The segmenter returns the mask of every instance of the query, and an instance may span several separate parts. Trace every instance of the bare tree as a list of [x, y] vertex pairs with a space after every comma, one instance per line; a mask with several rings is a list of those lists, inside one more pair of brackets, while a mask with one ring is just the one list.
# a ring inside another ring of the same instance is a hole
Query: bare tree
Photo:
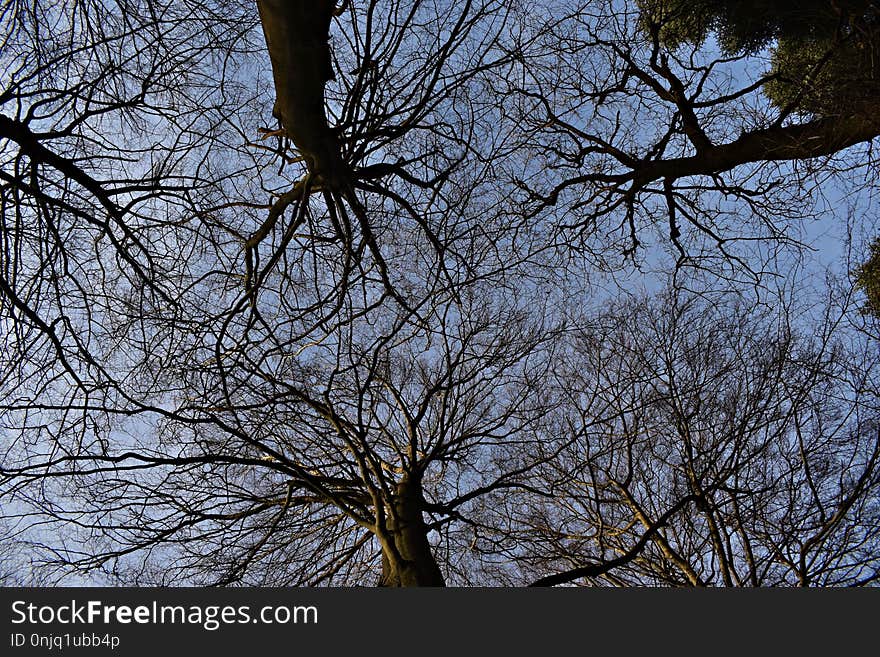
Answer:
[[859, 585], [877, 581], [878, 489], [880, 478], [876, 347], [847, 340], [837, 327], [841, 318], [830, 313], [809, 334], [796, 324], [790, 308], [757, 309], [725, 297], [703, 298], [671, 292], [656, 298], [628, 302], [591, 321], [576, 333], [572, 368], [560, 373], [571, 397], [570, 429], [564, 453], [549, 463], [545, 475], [555, 493], [552, 501], [511, 499], [506, 507], [521, 523], [510, 550], [536, 574], [554, 572], [536, 579], [539, 586], [579, 581], [587, 584], [704, 586]]
[[[434, 585], [573, 581], [591, 567], [612, 583], [865, 583], [875, 567], [876, 379], [855, 387], [855, 355], [776, 335], [735, 309], [694, 310], [695, 300], [664, 313], [604, 316], [616, 329], [590, 336], [584, 281], [633, 254], [645, 227], [667, 231], [682, 263], [752, 265], [726, 248], [731, 216], [752, 213], [774, 245], [785, 240], [784, 219], [800, 219], [821, 175], [840, 167], [817, 159], [874, 137], [876, 115], [796, 121], [761, 100], [762, 75], [737, 88], [723, 71], [746, 59], [666, 43], [654, 22], [613, 4], [560, 3], [541, 14], [509, 2], [259, 2], [69, 1], [3, 9], [0, 104], [0, 298], [5, 347], [0, 357], [1, 497], [44, 582], [89, 577], [129, 583]], [[634, 351], [622, 334], [632, 321], [675, 326], [667, 346], [646, 332]], [[703, 354], [712, 321], [740, 327], [716, 332], [725, 348]], [[649, 440], [615, 423], [676, 427]], [[707, 329], [688, 343], [676, 334], [693, 314]], [[783, 489], [806, 495], [788, 503], [794, 528], [777, 511]], [[694, 425], [689, 404], [696, 404], [719, 430]], [[663, 552], [662, 541], [697, 575], [693, 580]], [[571, 521], [579, 527], [575, 546], [557, 539]], [[684, 347], [689, 367], [660, 367]], [[579, 488], [603, 491], [590, 507]], [[840, 473], [844, 461], [859, 474], [851, 481]], [[673, 451], [692, 453], [682, 471]], [[683, 545], [667, 535], [680, 522]], [[762, 339], [776, 350], [765, 364]], [[812, 498], [799, 484], [817, 480]], [[695, 228], [685, 244], [682, 222]], [[730, 393], [729, 409], [714, 396]]]
[[[766, 64], [766, 50], [742, 47], [727, 51], [701, 39], [670, 39], [669, 32], [697, 16], [694, 3], [659, 0], [640, 4], [644, 10], [619, 3], [560, 3], [546, 9], [522, 47], [522, 70], [497, 81], [497, 96], [531, 132], [533, 160], [510, 184], [521, 191], [524, 214], [536, 221], [552, 218], [567, 244], [611, 265], [620, 257], [650, 253], [657, 243], [670, 246], [678, 265], [761, 279], [752, 244], [779, 245], [797, 237], [789, 228], [818, 213], [823, 202], [823, 179], [856, 169], [872, 181], [870, 144], [880, 131], [872, 104], [837, 102], [834, 113], [807, 111], [803, 93], [781, 105], [769, 99], [782, 74]], [[816, 63], [811, 75], [826, 77], [844, 54], [837, 45]], [[745, 2], [704, 3], [717, 12], [729, 5], [743, 10], [756, 28]], [[802, 16], [813, 28], [824, 25], [802, 6]], [[787, 11], [789, 3], [767, 5], [769, 14]], [[862, 74], [874, 77], [872, 62]], [[873, 35], [864, 49], [873, 53]], [[707, 8], [707, 31], [714, 24]]]

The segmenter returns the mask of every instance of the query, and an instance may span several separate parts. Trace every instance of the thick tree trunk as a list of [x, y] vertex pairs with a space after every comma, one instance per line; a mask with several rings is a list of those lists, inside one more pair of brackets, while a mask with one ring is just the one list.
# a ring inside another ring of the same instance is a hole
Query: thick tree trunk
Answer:
[[382, 546], [382, 562], [383, 570], [379, 585], [400, 587], [405, 586], [445, 586], [444, 579], [431, 550], [427, 537], [427, 530], [422, 513], [423, 500], [420, 484], [405, 477], [398, 486], [393, 516], [388, 519], [386, 537], [380, 539]]
[[329, 41], [329, 31], [335, 8], [335, 0], [257, 0], [258, 8], [272, 66], [276, 100], [273, 112], [288, 136], [307, 161], [311, 171], [331, 183], [344, 173], [339, 143], [336, 134], [328, 124], [325, 112], [325, 83], [334, 78]]

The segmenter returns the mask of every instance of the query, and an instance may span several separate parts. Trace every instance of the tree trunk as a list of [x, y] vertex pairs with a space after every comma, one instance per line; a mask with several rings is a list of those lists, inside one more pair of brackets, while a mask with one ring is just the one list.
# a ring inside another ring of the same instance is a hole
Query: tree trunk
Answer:
[[382, 574], [379, 582], [379, 586], [445, 586], [443, 576], [431, 550], [427, 537], [427, 529], [422, 514], [423, 500], [420, 483], [405, 476], [398, 486], [396, 496], [393, 502], [394, 509], [387, 522], [386, 536], [379, 539], [382, 546]]
[[328, 124], [325, 112], [325, 83], [334, 78], [329, 41], [329, 31], [335, 8], [335, 0], [258, 0], [257, 4], [272, 66], [276, 97], [273, 113], [297, 148], [306, 159], [312, 172], [332, 183], [344, 174], [339, 143], [335, 133]]

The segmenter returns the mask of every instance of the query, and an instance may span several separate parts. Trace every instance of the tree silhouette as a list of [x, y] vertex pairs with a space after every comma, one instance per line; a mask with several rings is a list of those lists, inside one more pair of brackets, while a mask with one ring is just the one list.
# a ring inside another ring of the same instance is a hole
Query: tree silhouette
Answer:
[[[729, 75], [730, 66], [747, 66], [766, 38], [739, 54], [715, 52], [700, 39], [672, 43], [654, 14], [601, 3], [558, 2], [545, 9], [494, 0], [458, 3], [257, 1], [71, 0], [28, 7], [16, 3], [3, 12], [0, 103], [0, 298], [4, 346], [0, 360], [0, 481], [10, 558], [29, 561], [33, 582], [64, 582], [75, 576], [128, 584], [379, 585], [506, 584], [865, 584], [877, 573], [877, 367], [866, 335], [850, 328], [851, 298], [813, 323], [791, 303], [770, 314], [748, 290], [722, 292], [745, 275], [762, 294], [771, 294], [749, 244], [786, 245], [786, 226], [808, 217], [824, 176], [863, 165], [856, 148], [880, 133], [877, 113], [807, 114], [768, 101], [763, 89], [780, 76], [751, 68], [744, 84]], [[703, 296], [678, 289], [624, 303], [588, 284], [654, 259], [675, 270], [676, 282], [708, 275], [718, 289]]]

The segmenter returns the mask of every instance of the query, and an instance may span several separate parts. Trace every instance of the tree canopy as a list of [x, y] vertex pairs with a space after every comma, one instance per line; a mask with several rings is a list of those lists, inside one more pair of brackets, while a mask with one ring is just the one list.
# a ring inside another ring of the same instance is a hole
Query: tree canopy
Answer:
[[856, 282], [859, 288], [863, 290], [867, 300], [865, 310], [875, 316], [880, 317], [880, 237], [870, 245], [869, 255], [865, 262], [860, 265], [856, 272]]
[[648, 25], [653, 25], [666, 44], [673, 46], [686, 42], [701, 43], [714, 33], [721, 49], [728, 54], [758, 52], [769, 47], [771, 51], [771, 75], [765, 89], [769, 99], [782, 110], [824, 116], [836, 116], [843, 112], [875, 112], [880, 91], [875, 61], [878, 50], [878, 6], [873, 2], [862, 0], [839, 2], [828, 0], [812, 0], [805, 2], [769, 2], [714, 0], [683, 2], [676, 0], [646, 0], [640, 4], [646, 12]]
[[855, 214], [870, 233], [880, 112], [873, 112], [874, 3], [611, 2], [385, 1], [62, 0], [52, 3], [10, 4], [0, 12], [0, 400], [1, 578], [24, 583], [355, 585], [865, 585], [880, 577], [880, 357], [859, 305], [874, 303], [873, 257], [849, 281], [839, 269], [818, 289], [807, 277], [806, 231], [820, 220], [843, 229]]

